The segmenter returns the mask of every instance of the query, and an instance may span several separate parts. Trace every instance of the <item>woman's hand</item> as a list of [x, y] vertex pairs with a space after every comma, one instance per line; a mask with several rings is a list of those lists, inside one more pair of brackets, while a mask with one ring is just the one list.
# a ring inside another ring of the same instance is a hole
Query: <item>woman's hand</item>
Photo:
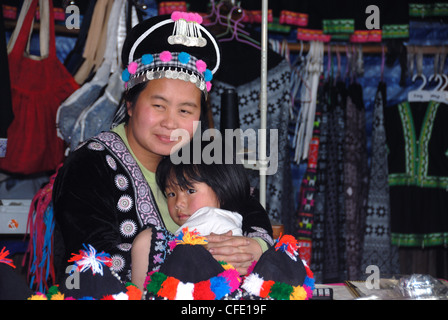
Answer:
[[248, 269], [254, 261], [258, 261], [262, 253], [262, 249], [259, 244], [255, 239], [239, 236], [232, 236], [231, 230], [228, 233], [220, 235], [214, 234], [207, 236], [208, 244], [208, 249], [209, 251], [217, 261], [224, 261], [234, 266], [241, 275], [247, 274]]

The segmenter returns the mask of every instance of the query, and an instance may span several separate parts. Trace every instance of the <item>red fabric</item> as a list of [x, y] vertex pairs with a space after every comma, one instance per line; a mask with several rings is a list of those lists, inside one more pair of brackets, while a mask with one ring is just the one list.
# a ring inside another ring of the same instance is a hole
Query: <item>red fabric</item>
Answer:
[[56, 56], [53, 5], [49, 0], [50, 11], [49, 16], [49, 56], [40, 60], [34, 60], [24, 55], [34, 14], [39, 0], [34, 0], [27, 13], [12, 51], [8, 54], [12, 96], [12, 104], [14, 119], [8, 129], [8, 145], [5, 158], [0, 158], [0, 169], [12, 173], [29, 174], [53, 170], [63, 161], [65, 146], [63, 140], [57, 137], [56, 122], [56, 116], [57, 110], [61, 103], [79, 87], [70, 74]]

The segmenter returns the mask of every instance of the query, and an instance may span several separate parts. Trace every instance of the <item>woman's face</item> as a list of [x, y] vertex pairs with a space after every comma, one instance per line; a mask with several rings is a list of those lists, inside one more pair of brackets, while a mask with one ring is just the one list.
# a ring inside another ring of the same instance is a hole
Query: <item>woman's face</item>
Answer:
[[150, 170], [155, 171], [161, 156], [165, 156], [174, 151], [173, 147], [179, 143], [184, 144], [189, 141], [180, 141], [187, 139], [179, 138], [170, 138], [172, 132], [177, 129], [183, 129], [188, 133], [191, 140], [198, 124], [193, 121], [199, 121], [201, 110], [201, 91], [192, 83], [176, 79], [169, 79], [163, 78], [161, 79], [151, 80], [140, 94], [133, 107], [128, 102], [128, 109], [129, 119], [126, 130], [128, 141], [136, 157]]

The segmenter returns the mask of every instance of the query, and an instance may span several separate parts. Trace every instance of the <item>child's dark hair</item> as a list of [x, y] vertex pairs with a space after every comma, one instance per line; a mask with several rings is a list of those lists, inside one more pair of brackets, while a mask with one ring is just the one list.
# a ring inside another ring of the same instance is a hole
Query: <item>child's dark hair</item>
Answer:
[[202, 161], [198, 164], [194, 164], [192, 160], [188, 163], [173, 164], [173, 163], [168, 155], [159, 163], [156, 173], [156, 178], [159, 188], [164, 192], [171, 185], [177, 185], [182, 189], [192, 188], [192, 184], [197, 182], [202, 183], [206, 183], [215, 193], [222, 209], [239, 212], [241, 207], [250, 197], [250, 184], [243, 165], [235, 163], [229, 164], [221, 163], [223, 164], [206, 164]]

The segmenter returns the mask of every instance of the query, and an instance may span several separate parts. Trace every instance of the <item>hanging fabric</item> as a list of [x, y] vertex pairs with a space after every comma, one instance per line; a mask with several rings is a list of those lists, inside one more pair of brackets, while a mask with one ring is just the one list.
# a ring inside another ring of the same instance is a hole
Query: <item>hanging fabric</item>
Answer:
[[[54, 170], [62, 162], [64, 154], [64, 142], [57, 137], [55, 122], [57, 109], [61, 102], [79, 87], [58, 59], [56, 54], [53, 5], [51, 0], [25, 0], [19, 18], [8, 45], [8, 53], [12, 94], [13, 110], [15, 117], [8, 130], [8, 149], [5, 158], [0, 158], [0, 169], [13, 173], [28, 174]], [[41, 11], [40, 38], [40, 56], [33, 56], [27, 51], [33, 19], [38, 3]]]
[[326, 84], [326, 95], [324, 96], [327, 116], [327, 131], [328, 135], [326, 151], [327, 151], [327, 158], [325, 170], [325, 189], [326, 193], [325, 198], [325, 246], [324, 250], [325, 254], [325, 276], [329, 279], [336, 279], [343, 280], [346, 274], [346, 246], [345, 242], [346, 234], [345, 225], [346, 219], [344, 185], [344, 164], [345, 152], [344, 154], [346, 125], [345, 116], [345, 109], [347, 97], [347, 90], [345, 85], [342, 81], [338, 81], [334, 84], [331, 76]]
[[315, 200], [317, 188], [317, 165], [319, 157], [320, 132], [321, 116], [321, 111], [318, 104], [315, 114], [315, 119], [313, 135], [310, 145], [307, 167], [301, 183], [297, 217], [297, 236], [299, 245], [302, 249], [300, 252], [300, 257], [310, 266], [313, 248], [313, 244], [312, 239], [314, 219]]
[[352, 82], [348, 88], [348, 94], [346, 108], [346, 125], [344, 149], [344, 180], [345, 202], [346, 221], [345, 226], [347, 266], [347, 279], [359, 279], [361, 275], [361, 267], [362, 247], [364, 232], [367, 198], [368, 177], [367, 154], [365, 109], [363, 99], [362, 87], [358, 82]]
[[78, 84], [82, 85], [94, 75], [102, 63], [103, 61], [106, 46], [107, 36], [107, 30], [108, 22], [113, 3], [113, 0], [97, 0], [97, 4], [96, 4], [89, 29], [88, 34], [83, 53], [84, 61], [74, 76], [75, 79]]
[[55, 224], [53, 213], [52, 194], [54, 182], [61, 164], [50, 178], [49, 182], [36, 193], [32, 200], [29, 212], [26, 231], [30, 238], [27, 250], [23, 260], [23, 266], [28, 261], [27, 275], [30, 287], [40, 292], [46, 292], [51, 285], [56, 283], [56, 279], [54, 265], [54, 246], [53, 235]]
[[[321, 169], [326, 167], [326, 160], [327, 153], [326, 149], [327, 137], [327, 114], [324, 112], [323, 99], [319, 99], [316, 105], [315, 120], [315, 124], [319, 129], [314, 132], [319, 137], [318, 160], [317, 158], [316, 178], [313, 182], [315, 186], [313, 219], [311, 229], [311, 243], [312, 247], [311, 252], [311, 266], [315, 276], [316, 281], [323, 283], [325, 278], [325, 257], [324, 253], [325, 243], [325, 176], [325, 170]], [[323, 92], [323, 82], [320, 80], [317, 96], [322, 98]], [[306, 241], [306, 236], [299, 228], [298, 233], [302, 233], [302, 237]], [[302, 217], [303, 213], [299, 213], [299, 227]]]
[[372, 153], [370, 171], [367, 203], [366, 220], [364, 232], [363, 254], [361, 270], [365, 270], [370, 265], [375, 265], [385, 274], [397, 274], [400, 272], [398, 259], [398, 252], [397, 247], [391, 244], [390, 215], [390, 201], [389, 196], [388, 173], [386, 136], [384, 124], [384, 108], [386, 101], [386, 82], [380, 82], [378, 86], [373, 109], [372, 130]]
[[[433, 91], [429, 91], [420, 86], [416, 93], [426, 93], [422, 95], [415, 95], [415, 90], [409, 92], [408, 100], [385, 109], [385, 124], [387, 136], [390, 198], [392, 243], [401, 247], [429, 247], [446, 246], [448, 242], [448, 201], [447, 193], [448, 187], [448, 131], [446, 125], [448, 118], [448, 107], [446, 103], [440, 102], [445, 100], [435, 101], [430, 99]], [[423, 54], [418, 51], [416, 64], [417, 74], [425, 80], [423, 73]], [[435, 73], [441, 72], [437, 68], [435, 63]]]
[[320, 132], [319, 153], [317, 164], [317, 172], [314, 219], [312, 238], [312, 254], [311, 265], [315, 267], [313, 271], [319, 280], [325, 282], [338, 282], [346, 279], [347, 272], [345, 255], [346, 251], [345, 236], [345, 197], [343, 188], [344, 174], [343, 166], [344, 162], [345, 125], [344, 111], [346, 100], [346, 88], [343, 82], [334, 83], [331, 77], [325, 83], [321, 83], [321, 87], [317, 95], [316, 115], [320, 109], [320, 119], [319, 128]]
[[323, 70], [323, 50], [324, 46], [323, 42], [315, 41], [310, 41], [310, 49], [306, 59], [306, 63], [304, 79], [305, 83], [302, 87], [301, 100], [301, 109], [298, 121], [298, 132], [295, 138], [296, 149], [294, 161], [299, 162], [308, 156], [309, 143], [312, 137], [313, 128], [316, 104], [316, 99], [319, 82], [319, 78]]
[[14, 117], [12, 109], [12, 104], [11, 89], [9, 71], [6, 42], [4, 26], [3, 15], [0, 15], [0, 76], [1, 74], [0, 83], [0, 95], [2, 98], [0, 101], [0, 159], [6, 155], [7, 141], [7, 131]]
[[88, 6], [83, 16], [81, 27], [80, 27], [77, 40], [73, 49], [69, 53], [64, 61], [64, 65], [73, 76], [77, 72], [84, 61], [83, 54], [84, 49], [87, 38], [88, 32], [97, 0], [91, 0], [88, 2]]
[[[261, 125], [260, 110], [260, 66], [261, 52], [253, 40], [257, 41], [259, 38], [257, 32], [249, 33], [249, 28], [238, 23], [239, 19], [233, 20], [231, 15], [225, 16], [221, 13], [225, 10], [219, 6], [214, 12], [216, 19], [216, 24], [212, 22], [209, 26], [214, 34], [222, 34], [220, 45], [221, 53], [221, 69], [214, 77], [213, 87], [210, 93], [210, 101], [214, 125], [218, 130], [222, 111], [221, 106], [221, 93], [226, 89], [231, 88], [237, 91], [240, 121], [240, 128], [244, 131], [248, 129], [259, 130]], [[277, 172], [266, 176], [266, 208], [272, 220], [282, 223], [285, 228], [285, 232], [290, 233], [293, 228], [294, 211], [290, 193], [284, 190], [291, 190], [290, 168], [287, 125], [291, 103], [290, 96], [290, 63], [280, 55], [269, 48], [267, 62], [267, 110], [268, 114], [266, 127], [267, 155], [273, 155], [270, 150], [272, 145], [278, 146], [277, 163]], [[257, 188], [260, 183], [259, 170], [247, 170], [251, 186]], [[278, 143], [275, 143], [275, 135], [271, 133], [271, 129], [277, 130]], [[238, 12], [238, 7], [231, 6], [228, 12]], [[225, 23], [221, 18], [228, 18]], [[226, 33], [228, 26], [230, 34]]]
[[448, 105], [433, 101], [427, 102], [405, 102], [385, 109], [388, 155], [391, 214], [392, 243], [401, 247], [417, 247], [424, 248], [432, 246], [446, 246], [448, 242], [448, 200], [447, 194], [448, 186], [448, 159], [447, 155], [448, 145], [448, 132], [446, 128], [448, 117]]

